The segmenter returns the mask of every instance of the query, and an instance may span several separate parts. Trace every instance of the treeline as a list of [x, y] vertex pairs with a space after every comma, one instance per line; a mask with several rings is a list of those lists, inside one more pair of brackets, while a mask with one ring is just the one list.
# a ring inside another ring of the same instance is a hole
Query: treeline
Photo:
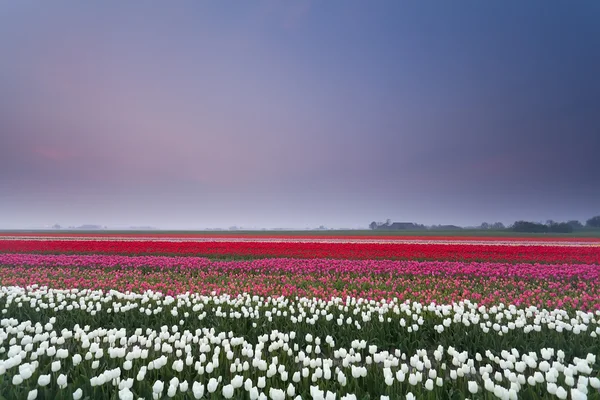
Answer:
[[[369, 224], [369, 228], [372, 230], [384, 230], [388, 231], [395, 230], [418, 231], [422, 230], [445, 231], [463, 230], [464, 228], [460, 226], [454, 225], [444, 225], [440, 224], [436, 225], [427, 225], [419, 224], [411, 222], [393, 222], [389, 219], [385, 222], [378, 222], [374, 221]], [[497, 227], [500, 226], [503, 230], [504, 226], [501, 223], [497, 223], [493, 225]], [[473, 230], [473, 227], [469, 228]]]
[[538, 233], [570, 233], [578, 230], [591, 229], [600, 229], [600, 216], [596, 216], [587, 220], [585, 225], [577, 220], [573, 220], [565, 222], [556, 222], [549, 219], [545, 224], [526, 221], [517, 221], [511, 226], [511, 230], [515, 232]]
[[[586, 221], [585, 225], [577, 220], [572, 220], [565, 222], [557, 222], [549, 220], [544, 223], [520, 220], [507, 227], [501, 222], [490, 223], [484, 222], [480, 226], [467, 228], [472, 229], [503, 231], [510, 231], [524, 233], [569, 233], [580, 230], [585, 230], [600, 229], [600, 215], [591, 218]], [[393, 222], [389, 219], [385, 222], [371, 222], [369, 228], [373, 230], [416, 230], [461, 230], [466, 228], [454, 225], [434, 225], [428, 226], [411, 222]]]
[[529, 233], [570, 233], [574, 231], [573, 226], [566, 222], [555, 223], [555, 222], [545, 224], [526, 221], [516, 221], [512, 226], [512, 231], [516, 232]]

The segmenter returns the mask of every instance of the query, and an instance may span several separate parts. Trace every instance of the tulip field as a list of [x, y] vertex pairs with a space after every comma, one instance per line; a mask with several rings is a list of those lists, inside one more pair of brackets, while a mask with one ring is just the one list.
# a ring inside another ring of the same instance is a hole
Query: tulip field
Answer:
[[138, 235], [30, 235], [1, 234], [0, 247], [0, 399], [468, 399], [600, 399], [600, 239], [551, 239], [419, 237], [321, 237]]

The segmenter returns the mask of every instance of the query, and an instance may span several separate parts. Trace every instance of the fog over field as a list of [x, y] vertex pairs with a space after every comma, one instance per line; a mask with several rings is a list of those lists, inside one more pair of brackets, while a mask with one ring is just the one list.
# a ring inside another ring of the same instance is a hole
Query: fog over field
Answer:
[[600, 168], [597, 160], [600, 147], [600, 23], [600, 2], [469, 2], [459, 7], [450, 2], [406, 3], [391, 0], [374, 2], [261, 1], [257, 3], [184, 2], [177, 7], [115, 3], [2, 2], [0, 11], [0, 228], [29, 228], [55, 225], [154, 226], [167, 229], [202, 229], [208, 227], [366, 227], [371, 220], [413, 221], [425, 224], [477, 225], [483, 221], [547, 220], [582, 220], [600, 214]]

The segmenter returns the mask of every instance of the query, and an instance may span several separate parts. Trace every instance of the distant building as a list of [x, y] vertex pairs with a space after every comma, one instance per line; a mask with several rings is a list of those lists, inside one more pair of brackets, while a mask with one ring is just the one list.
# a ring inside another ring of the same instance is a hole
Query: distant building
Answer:
[[368, 226], [372, 229], [383, 230], [422, 230], [426, 229], [424, 225], [417, 224], [410, 222], [392, 222], [388, 220], [386, 223], [379, 223], [373, 222]]
[[87, 224], [76, 227], [75, 229], [82, 230], [99, 230], [103, 229], [102, 226], [98, 225], [94, 225]]

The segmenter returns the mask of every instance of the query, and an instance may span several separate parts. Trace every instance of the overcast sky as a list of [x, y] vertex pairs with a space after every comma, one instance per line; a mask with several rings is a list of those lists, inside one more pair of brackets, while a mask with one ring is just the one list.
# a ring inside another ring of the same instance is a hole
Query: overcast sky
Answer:
[[66, 226], [88, 223], [112, 226], [151, 225], [164, 228], [249, 227], [359, 227], [375, 219], [468, 225], [488, 221], [582, 219], [600, 212], [600, 1], [564, 1], [296, 1], [80, 2], [0, 1], [0, 228], [36, 227], [58, 223]]

